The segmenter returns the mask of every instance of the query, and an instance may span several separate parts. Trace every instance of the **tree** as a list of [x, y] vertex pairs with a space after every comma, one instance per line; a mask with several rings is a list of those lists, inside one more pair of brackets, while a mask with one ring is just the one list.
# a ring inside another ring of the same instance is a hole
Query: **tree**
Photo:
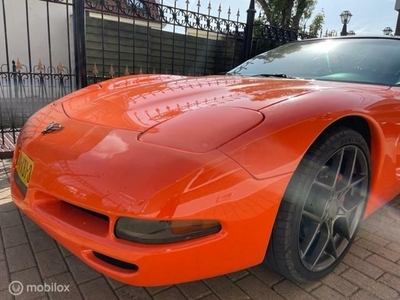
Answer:
[[[281, 26], [286, 29], [291, 29], [297, 31], [301, 29], [300, 23], [306, 24], [304, 23], [310, 18], [317, 2], [317, 0], [256, 0], [261, 7], [265, 14], [268, 22], [272, 25]], [[323, 24], [324, 19], [324, 15], [322, 13], [322, 21], [320, 17], [318, 23]]]
[[321, 34], [322, 32], [322, 27], [324, 23], [324, 12], [322, 11], [316, 15], [309, 28], [309, 35], [313, 37], [318, 37], [320, 32]]

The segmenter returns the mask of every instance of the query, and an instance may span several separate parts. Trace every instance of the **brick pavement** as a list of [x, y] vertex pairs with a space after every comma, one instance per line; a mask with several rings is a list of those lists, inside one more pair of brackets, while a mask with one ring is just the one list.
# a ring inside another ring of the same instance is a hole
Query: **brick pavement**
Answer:
[[106, 277], [87, 266], [57, 243], [18, 210], [10, 198], [9, 182], [10, 160], [0, 160], [0, 299], [14, 299], [8, 290], [10, 282], [17, 280], [25, 284], [69, 285], [69, 292], [24, 292], [15, 299], [121, 299], [154, 300], [171, 299], [175, 300], [186, 299], [201, 299], [205, 300], [224, 299], [232, 300], [241, 299], [281, 299], [296, 300], [319, 299], [323, 300], [346, 299], [358, 300], [381, 299], [400, 299], [400, 196], [395, 199], [383, 208], [363, 222], [356, 241], [342, 262], [334, 272], [319, 282], [299, 285], [284, 279], [274, 272], [262, 265], [227, 275], [194, 282], [169, 286], [146, 288], [128, 286]]

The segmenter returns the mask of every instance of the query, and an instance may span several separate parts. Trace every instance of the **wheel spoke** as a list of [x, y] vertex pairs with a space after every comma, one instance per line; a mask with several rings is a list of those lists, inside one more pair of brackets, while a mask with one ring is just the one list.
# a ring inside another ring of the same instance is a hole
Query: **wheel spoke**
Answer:
[[[347, 214], [345, 215], [348, 215], [352, 213], [358, 209], [359, 209], [359, 207], [364, 205], [365, 199], [363, 198], [361, 198], [354, 206], [348, 209], [347, 210]], [[342, 208], [345, 209], [346, 211], [346, 208]]]
[[325, 183], [320, 181], [317, 179], [313, 182], [317, 185], [329, 191], [333, 191], [333, 187]]
[[[339, 231], [338, 233], [343, 237], [349, 241], [353, 236], [356, 226], [360, 220], [361, 218], [361, 212], [364, 205], [364, 200], [366, 199], [360, 199], [360, 201], [358, 201], [356, 205], [349, 209], [347, 209], [343, 207], [340, 208], [340, 213], [337, 215], [340, 216], [336, 221], [336, 222], [339, 227]], [[358, 222], [355, 225], [354, 222]]]
[[353, 175], [357, 159], [357, 155], [358, 149], [352, 146], [350, 147], [343, 148], [346, 155], [346, 159], [342, 160], [342, 164], [341, 168], [342, 172], [341, 175], [343, 179], [342, 180], [339, 185], [340, 189], [347, 189], [349, 186], [352, 179], [352, 175]]
[[335, 258], [333, 259], [337, 259], [339, 257], [340, 253], [339, 254], [336, 246], [335, 240], [333, 235], [331, 235], [330, 239], [330, 243], [332, 255]]
[[344, 154], [344, 149], [343, 147], [340, 151], [340, 153], [338, 153], [333, 157], [332, 170], [335, 173], [332, 187], [335, 189], [340, 175], [340, 170], [342, 165]]
[[322, 219], [318, 216], [312, 213], [305, 210], [303, 210], [303, 216], [304, 216], [317, 223], [321, 223], [322, 221]]
[[351, 183], [349, 183], [348, 187], [348, 191], [349, 190], [355, 187], [362, 182], [368, 178], [369, 177], [365, 174], [356, 174], [354, 177], [358, 178], [357, 179]]
[[304, 259], [315, 240], [319, 232], [320, 232], [321, 224], [314, 223], [308, 227], [307, 230], [306, 235], [300, 246], [301, 255], [301, 259]]
[[324, 253], [327, 246], [330, 240], [330, 236], [329, 232], [321, 230], [319, 238], [315, 246], [312, 251], [312, 253], [307, 260], [308, 260], [311, 266], [310, 270], [313, 270], [319, 261], [321, 257]]

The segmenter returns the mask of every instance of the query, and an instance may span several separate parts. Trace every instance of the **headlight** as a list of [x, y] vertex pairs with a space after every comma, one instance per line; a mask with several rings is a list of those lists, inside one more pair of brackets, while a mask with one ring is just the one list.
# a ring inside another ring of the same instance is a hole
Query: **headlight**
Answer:
[[124, 217], [118, 219], [115, 228], [115, 233], [116, 237], [134, 242], [148, 244], [159, 244], [177, 242], [191, 239], [219, 232], [221, 228], [221, 226], [219, 222], [212, 220], [190, 220], [162, 221], [135, 219]]

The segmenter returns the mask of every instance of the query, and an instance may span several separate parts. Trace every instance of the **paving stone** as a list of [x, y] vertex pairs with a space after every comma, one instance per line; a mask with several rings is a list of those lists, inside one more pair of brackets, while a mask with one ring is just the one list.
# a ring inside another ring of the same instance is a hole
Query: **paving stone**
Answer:
[[259, 265], [248, 269], [248, 270], [259, 279], [264, 283], [271, 287], [278, 283], [279, 282], [281, 282], [284, 278], [277, 273], [268, 268], [263, 265]]
[[372, 278], [376, 279], [380, 277], [384, 272], [383, 270], [363, 260], [362, 260], [355, 256], [350, 253], [347, 253], [343, 260], [346, 264], [366, 275], [371, 277]]
[[[23, 286], [23, 290], [22, 294], [17, 297], [17, 299], [36, 299], [40, 297], [46, 297], [44, 290], [43, 282], [40, 276], [37, 268], [31, 268], [22, 271], [16, 272], [11, 274], [11, 280], [20, 282]], [[18, 287], [18, 283], [16, 286]]]
[[115, 290], [115, 294], [117, 295], [118, 299], [125, 300], [151, 300], [152, 298], [146, 290], [145, 288], [127, 285], [125, 285]]
[[11, 195], [10, 188], [1, 189], [0, 187], [0, 212], [5, 212], [16, 211], [18, 210], [17, 206], [13, 203], [11, 199]]
[[146, 287], [146, 289], [150, 295], [154, 296], [155, 295], [159, 293], [172, 287], [172, 285], [168, 285], [164, 286], [150, 287]]
[[394, 262], [398, 261], [400, 258], [400, 252], [396, 252], [392, 250], [389, 249], [388, 246], [384, 247], [370, 241], [364, 239], [360, 239], [355, 243], [362, 248], [367, 249], [370, 251], [390, 260]]
[[375, 234], [379, 236], [381, 238], [383, 238], [389, 241], [390, 242], [388, 243], [393, 242], [400, 244], [400, 231], [396, 233], [390, 230], [390, 227], [388, 227], [387, 230], [378, 230]]
[[243, 278], [249, 275], [250, 274], [248, 270], [243, 270], [239, 271], [227, 274], [226, 276], [231, 280], [234, 282]]
[[28, 235], [32, 248], [35, 253], [38, 252], [46, 250], [55, 248], [56, 244], [54, 240], [45, 232], [42, 230], [38, 230], [40, 231], [36, 231], [28, 233]]
[[0, 249], [0, 261], [2, 261], [6, 259], [5, 256], [5, 250], [1, 248]]
[[349, 299], [354, 300], [379, 300], [381, 299], [364, 290], [360, 290], [354, 295]]
[[110, 285], [113, 290], [119, 289], [120, 288], [126, 285], [123, 283], [106, 276], [105, 277], [105, 278]]
[[273, 287], [274, 290], [286, 299], [306, 300], [315, 299], [317, 299], [293, 283], [288, 280], [284, 280], [283, 282], [279, 283]]
[[349, 268], [345, 263], [341, 262], [333, 271], [334, 274], [339, 275], [341, 274]]
[[322, 285], [312, 292], [312, 295], [321, 300], [343, 300], [343, 295], [334, 290], [329, 287], [325, 285]]
[[[8, 288], [10, 281], [11, 283], [10, 278], [8, 268], [6, 261], [0, 261], [0, 290], [2, 290]], [[2, 299], [1, 297], [0, 299]]]
[[200, 299], [203, 300], [218, 300], [220, 299], [216, 296], [214, 295], [216, 294], [212, 294], [208, 296], [205, 296], [207, 297]]
[[251, 298], [247, 295], [240, 289], [230, 280], [225, 276], [220, 276], [216, 277], [204, 280], [204, 281], [213, 292], [221, 299], [233, 300], [240, 299], [249, 299]]
[[1, 233], [1, 229], [0, 232], [0, 261], [5, 260], [6, 258], [4, 249], [3, 240], [3, 235]]
[[7, 289], [0, 291], [0, 299], [3, 300], [12, 300], [14, 299], [12, 295], [10, 293], [8, 289], [7, 287]]
[[25, 226], [26, 232], [31, 232], [41, 230], [41, 228], [28, 217], [27, 216], [23, 216], [22, 219]]
[[78, 285], [85, 299], [90, 300], [90, 299], [97, 300], [109, 300], [118, 299], [111, 288], [103, 277]]
[[172, 288], [165, 290], [158, 294], [153, 297], [154, 300], [186, 300], [186, 299], [180, 292], [176, 287], [172, 287]]
[[270, 287], [265, 284], [256, 277], [253, 274], [242, 279], [235, 283], [241, 288], [241, 289], [253, 299], [257, 300], [260, 299], [279, 300], [283, 300], [284, 298], [282, 297], [277, 293]]
[[300, 283], [296, 283], [299, 287], [308, 292], [310, 292], [314, 290], [319, 287], [322, 283], [318, 281], [313, 281], [315, 282]]
[[8, 177], [6, 174], [2, 173], [1, 175], [0, 173], [0, 189], [4, 189], [8, 188], [8, 187], [10, 184]]
[[342, 274], [343, 277], [354, 284], [363, 289], [367, 291], [377, 297], [383, 300], [398, 300], [399, 294], [393, 289], [384, 284], [377, 282], [369, 277], [351, 268], [349, 270]]
[[83, 297], [80, 292], [72, 277], [70, 273], [65, 273], [57, 275], [44, 279], [44, 282], [50, 285], [64, 286], [65, 284], [68, 288], [68, 292], [64, 288], [62, 292], [60, 291], [52, 290], [52, 291], [48, 293], [50, 299], [59, 300], [82, 299]]
[[350, 250], [349, 248], [349, 253], [350, 253], [360, 258], [360, 259], [364, 259], [369, 256], [373, 254], [372, 253], [364, 248], [361, 247], [357, 244], [356, 244], [359, 240], [363, 240], [361, 237], [355, 244], [351, 245]]
[[70, 269], [73, 276], [78, 284], [92, 280], [101, 276], [101, 274], [90, 267], [88, 266], [75, 256], [70, 256], [66, 258], [66, 261]]
[[18, 210], [11, 210], [13, 211], [1, 212], [0, 213], [0, 228], [13, 227], [13, 226], [22, 225], [22, 220]]
[[322, 283], [345, 296], [348, 297], [355, 293], [358, 289], [358, 287], [353, 284], [340, 276], [339, 276], [334, 273], [332, 273], [327, 276], [321, 280], [323, 282]]
[[39, 269], [41, 274], [43, 278], [50, 277], [68, 271], [67, 267], [57, 247], [53, 249], [46, 250], [35, 254]]
[[400, 292], [400, 277], [391, 275], [391, 274], [386, 273], [381, 277], [379, 278], [379, 282], [385, 284], [390, 287], [394, 289], [399, 292]]
[[23, 225], [20, 225], [12, 227], [7, 227], [2, 229], [2, 234], [4, 243], [4, 247], [7, 248], [16, 246], [29, 243], [28, 242], [28, 240], [26, 236], [25, 229]]
[[62, 245], [57, 243], [58, 246], [63, 256], [63, 257], [67, 257], [73, 255], [72, 253], [63, 246]]
[[400, 218], [398, 214], [398, 209], [394, 208], [390, 206], [384, 206], [384, 207], [374, 214], [372, 216], [376, 218], [380, 217], [381, 219], [382, 220], [388, 222], [394, 221], [395, 222], [399, 222], [400, 220]]
[[193, 282], [185, 283], [177, 285], [177, 288], [189, 299], [200, 299], [212, 293], [210, 289], [201, 281], [197, 281]]
[[365, 239], [376, 243], [382, 246], [385, 246], [389, 244], [390, 242], [391, 241], [387, 239], [380, 236], [375, 233], [371, 233], [367, 231], [366, 231], [362, 228], [361, 227], [357, 234], [360, 238], [364, 238]]
[[398, 253], [400, 253], [400, 244], [396, 243], [389, 243], [391, 244], [387, 245], [387, 249], [389, 249]]
[[[372, 233], [373, 234], [377, 232], [380, 228], [373, 225], [367, 222], [363, 222], [360, 228], [360, 230], [362, 230], [366, 232]], [[359, 237], [358, 233], [355, 240], [358, 238], [359, 238]]]
[[24, 244], [26, 245], [22, 245], [6, 249], [6, 255], [9, 268], [10, 272], [14, 272], [19, 271], [26, 269], [31, 268], [36, 266], [36, 264], [33, 254], [29, 245], [30, 244]]
[[381, 209], [367, 218], [367, 222], [378, 227], [382, 228], [386, 228], [386, 227], [394, 222], [394, 220], [390, 218], [388, 218], [387, 212], [389, 211], [391, 214], [393, 210], [388, 206], [386, 208], [386, 206]]
[[375, 254], [367, 258], [367, 261], [372, 264], [376, 266], [379, 266], [379, 268], [389, 273], [393, 274], [397, 276], [400, 276], [400, 266], [382, 257]]

